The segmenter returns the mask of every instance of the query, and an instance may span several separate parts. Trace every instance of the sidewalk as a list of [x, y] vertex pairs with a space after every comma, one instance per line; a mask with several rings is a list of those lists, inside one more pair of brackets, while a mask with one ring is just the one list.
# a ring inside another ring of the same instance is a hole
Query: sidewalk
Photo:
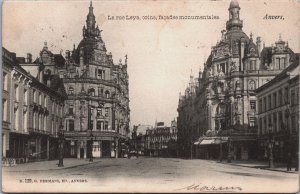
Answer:
[[75, 167], [87, 165], [100, 162], [102, 160], [98, 159], [94, 159], [93, 162], [89, 162], [89, 159], [84, 159], [68, 158], [63, 159], [64, 167], [58, 167], [58, 160], [44, 161], [33, 162], [27, 163], [19, 164], [15, 166], [9, 167], [4, 167], [3, 165], [2, 169], [3, 171], [16, 172], [36, 171], [40, 171], [57, 170], [62, 169], [75, 168]]
[[225, 160], [221, 161], [223, 162], [217, 161], [217, 163], [227, 164], [230, 165], [246, 167], [250, 168], [254, 168], [266, 170], [276, 171], [280, 172], [291, 173], [298, 174], [298, 171], [295, 171], [295, 167], [292, 168], [292, 171], [287, 171], [286, 166], [286, 164], [282, 163], [277, 163], [273, 164], [276, 166], [273, 168], [269, 168], [269, 163], [265, 161], [257, 161], [249, 160], [251, 161], [246, 161], [238, 160], [240, 161], [232, 160], [231, 163], [229, 163]]

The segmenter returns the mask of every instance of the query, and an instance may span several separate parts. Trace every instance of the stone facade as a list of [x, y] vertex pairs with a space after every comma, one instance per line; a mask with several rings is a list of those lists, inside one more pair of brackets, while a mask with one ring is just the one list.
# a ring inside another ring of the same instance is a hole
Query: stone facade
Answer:
[[164, 126], [162, 122], [156, 124], [154, 128], [153, 129], [149, 129], [146, 131], [144, 147], [144, 151], [145, 155], [153, 157], [176, 157], [177, 155], [176, 149], [177, 149], [176, 145], [177, 139], [177, 124], [175, 120], [174, 119], [171, 123], [171, 127], [168, 127]]
[[16, 54], [10, 52], [3, 48], [2, 58], [3, 56], [3, 102], [2, 106], [3, 114], [3, 130], [2, 134], [3, 140], [3, 156], [9, 158], [16, 160], [15, 162], [26, 162], [30, 160], [50, 159], [55, 157], [56, 144], [57, 138], [56, 134], [63, 120], [63, 116], [62, 112], [66, 95], [62, 81], [59, 77], [52, 77], [47, 82], [43, 80], [44, 74], [44, 65], [41, 63], [32, 63], [30, 53], [26, 60], [22, 57], [16, 57]]
[[268, 158], [269, 154], [270, 142], [273, 142], [273, 154], [275, 161], [285, 162], [288, 153], [292, 154], [293, 158], [297, 158], [299, 143], [298, 145], [299, 135], [299, 64], [299, 53], [297, 56], [297, 60], [291, 65], [269, 82], [256, 90], [258, 103], [258, 118], [259, 152], [259, 156], [262, 160]]
[[[204, 70], [199, 72], [199, 77], [195, 79], [191, 76], [191, 80], [184, 94], [180, 96], [178, 108], [178, 141], [181, 148], [181, 155], [185, 157], [196, 157], [207, 158], [228, 157], [236, 159], [242, 159], [255, 158], [257, 130], [256, 113], [257, 115], [255, 89], [263, 85], [273, 78], [292, 63], [295, 59], [295, 55], [286, 42], [284, 42], [279, 36], [279, 40], [271, 47], [264, 46], [260, 37], [257, 37], [255, 43], [251, 33], [249, 38], [242, 30], [243, 22], [239, 16], [240, 7], [237, 1], [231, 1], [229, 9], [229, 19], [226, 23], [226, 30], [221, 30], [221, 41], [212, 47], [210, 55], [204, 65]], [[212, 145], [204, 145], [200, 143], [202, 139], [211, 139], [218, 140]], [[200, 136], [200, 142], [198, 140]]]
[[67, 141], [67, 156], [81, 158], [85, 158], [90, 156], [90, 147], [93, 146], [93, 157], [118, 157], [120, 150], [120, 143], [127, 139], [129, 131], [129, 123], [130, 119], [128, 82], [129, 77], [127, 71], [127, 56], [125, 56], [125, 61], [123, 64], [121, 58], [118, 64], [114, 64], [111, 53], [107, 53], [106, 48], [101, 36], [101, 31], [96, 23], [91, 2], [85, 25], [82, 32], [83, 39], [76, 48], [75, 45], [72, 51], [66, 51], [66, 57], [64, 58], [59, 55], [50, 53], [46, 44], [40, 53], [40, 59], [45, 65], [45, 71], [51, 74], [57, 74], [62, 78], [68, 95], [68, 99], [65, 103], [64, 111], [65, 119], [64, 124], [65, 134]]

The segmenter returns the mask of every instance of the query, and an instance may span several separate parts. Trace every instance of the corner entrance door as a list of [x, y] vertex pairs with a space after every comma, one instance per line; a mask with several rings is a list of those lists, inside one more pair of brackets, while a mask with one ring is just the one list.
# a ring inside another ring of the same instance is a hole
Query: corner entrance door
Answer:
[[111, 157], [111, 145], [110, 141], [102, 141], [102, 151], [103, 155], [101, 156], [108, 158], [106, 157]]
[[80, 148], [80, 158], [84, 158], [84, 148]]

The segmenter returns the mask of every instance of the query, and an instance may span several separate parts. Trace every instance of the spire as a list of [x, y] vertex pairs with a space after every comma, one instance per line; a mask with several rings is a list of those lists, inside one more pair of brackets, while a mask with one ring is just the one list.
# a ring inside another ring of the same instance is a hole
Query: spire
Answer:
[[96, 38], [100, 37], [100, 34], [101, 30], [100, 32], [98, 25], [96, 28], [96, 23], [95, 16], [93, 12], [93, 8], [92, 1], [90, 3], [89, 12], [87, 16], [86, 23], [86, 28], [84, 25], [83, 30], [83, 37]]
[[240, 9], [239, 4], [237, 0], [232, 0], [230, 4], [229, 11], [229, 21], [227, 21], [226, 26], [226, 28], [228, 31], [233, 30], [241, 30], [243, 26], [243, 22], [239, 17], [239, 13]]

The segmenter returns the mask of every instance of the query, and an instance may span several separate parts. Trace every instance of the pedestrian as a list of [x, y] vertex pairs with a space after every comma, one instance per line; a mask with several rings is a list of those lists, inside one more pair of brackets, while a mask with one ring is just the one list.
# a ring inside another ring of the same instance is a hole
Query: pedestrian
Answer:
[[291, 171], [291, 167], [292, 159], [291, 154], [289, 151], [287, 158], [287, 171]]

